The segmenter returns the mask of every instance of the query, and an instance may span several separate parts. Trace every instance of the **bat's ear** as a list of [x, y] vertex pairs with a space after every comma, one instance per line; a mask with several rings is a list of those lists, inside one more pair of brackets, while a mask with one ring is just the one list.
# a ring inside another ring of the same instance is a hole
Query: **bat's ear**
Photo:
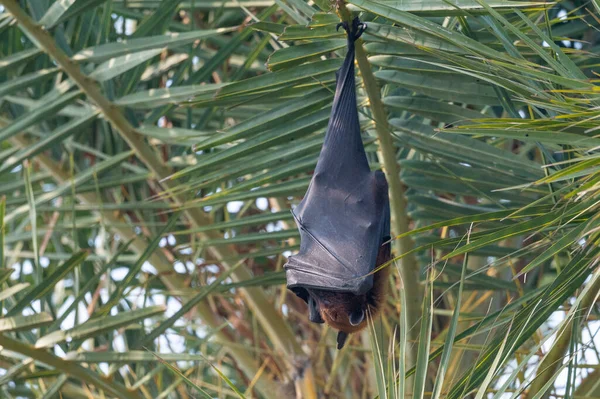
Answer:
[[320, 323], [318, 324], [324, 323], [324, 321], [321, 316], [319, 310], [319, 306], [316, 300], [311, 296], [310, 296], [308, 300], [309, 314], [309, 320], [314, 323]]
[[337, 349], [339, 350], [343, 348], [347, 339], [348, 335], [346, 332], [340, 331], [339, 330], [337, 337]]
[[357, 309], [352, 312], [349, 316], [349, 321], [352, 326], [356, 326], [360, 324], [364, 319], [365, 315], [365, 313], [363, 309]]

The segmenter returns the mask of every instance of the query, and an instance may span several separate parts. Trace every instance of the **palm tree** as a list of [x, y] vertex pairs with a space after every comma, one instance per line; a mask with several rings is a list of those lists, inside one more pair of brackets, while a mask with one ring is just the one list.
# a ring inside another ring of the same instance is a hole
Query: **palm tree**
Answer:
[[[600, 272], [597, 266], [598, 122], [600, 103], [595, 68], [599, 60], [600, 4], [592, 2], [480, 1], [304, 0], [166, 1], [144, 0], [0, 0], [0, 263], [1, 397], [51, 398], [330, 397], [525, 397], [598, 397], [598, 299]], [[289, 209], [302, 198], [317, 158], [330, 111], [336, 69], [340, 66], [346, 41], [335, 25], [357, 13], [369, 28], [357, 46], [357, 97], [371, 167], [383, 169], [390, 186], [395, 257], [386, 312], [338, 353], [334, 332], [308, 322], [304, 304], [286, 291], [282, 264], [300, 243]]]

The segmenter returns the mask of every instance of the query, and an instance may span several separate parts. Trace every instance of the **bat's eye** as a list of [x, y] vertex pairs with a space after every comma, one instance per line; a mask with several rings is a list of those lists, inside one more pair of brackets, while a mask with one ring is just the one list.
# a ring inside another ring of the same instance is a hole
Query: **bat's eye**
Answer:
[[360, 309], [352, 312], [349, 316], [349, 321], [352, 326], [356, 326], [360, 324], [364, 319], [365, 314], [364, 310]]

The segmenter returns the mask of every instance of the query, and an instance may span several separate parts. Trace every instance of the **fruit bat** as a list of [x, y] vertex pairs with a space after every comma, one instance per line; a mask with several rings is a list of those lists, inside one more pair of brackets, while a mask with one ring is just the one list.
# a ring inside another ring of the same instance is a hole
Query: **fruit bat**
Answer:
[[285, 266], [287, 287], [308, 304], [310, 321], [317, 323], [325, 322], [339, 331], [337, 338], [338, 350], [343, 347], [349, 333], [357, 332], [367, 325], [366, 314], [369, 310], [373, 316], [382, 305], [387, 283], [385, 268], [373, 274], [373, 270], [390, 259], [390, 215], [387, 180], [381, 171], [371, 172], [361, 137], [356, 100], [354, 68], [355, 43], [367, 26], [355, 18], [351, 24], [344, 23], [337, 25], [345, 28], [347, 35], [347, 53], [342, 66], [336, 73], [336, 88], [331, 114], [319, 158], [307, 191], [301, 202], [292, 210], [301, 238], [299, 253], [289, 258]]

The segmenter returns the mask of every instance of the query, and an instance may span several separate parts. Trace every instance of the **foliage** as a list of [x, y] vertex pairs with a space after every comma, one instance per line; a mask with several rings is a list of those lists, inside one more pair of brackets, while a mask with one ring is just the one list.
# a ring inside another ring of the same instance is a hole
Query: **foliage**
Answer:
[[[553, 3], [498, 0], [350, 0], [347, 6], [325, 0], [186, 0], [0, 0], [0, 309], [1, 397], [64, 398], [313, 397], [415, 397], [482, 398], [599, 397], [598, 368], [598, 219], [600, 88], [595, 70], [600, 60], [600, 5], [597, 0]], [[345, 39], [334, 27], [349, 11], [359, 14], [369, 27], [357, 47], [357, 94], [371, 167], [385, 170], [391, 189], [395, 256], [386, 311], [339, 353], [335, 348], [335, 333], [307, 321], [305, 305], [285, 290], [282, 265], [299, 243], [290, 212], [306, 189], [320, 149], [333, 97], [335, 73], [343, 57]]]

